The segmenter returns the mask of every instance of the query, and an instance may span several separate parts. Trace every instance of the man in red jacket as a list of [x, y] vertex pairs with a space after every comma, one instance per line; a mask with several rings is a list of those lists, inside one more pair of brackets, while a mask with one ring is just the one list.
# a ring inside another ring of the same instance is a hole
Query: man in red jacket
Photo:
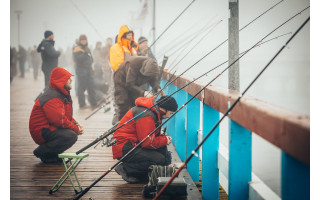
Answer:
[[32, 110], [29, 121], [29, 131], [35, 143], [39, 145], [33, 152], [36, 157], [40, 158], [42, 162], [47, 163], [58, 162], [59, 161], [58, 155], [72, 146], [77, 140], [78, 135], [83, 134], [83, 127], [76, 122], [72, 115], [73, 112], [72, 107], [72, 100], [70, 95], [70, 91], [72, 87], [71, 82], [72, 82], [71, 77], [73, 75], [63, 68], [59, 67], [55, 67], [50, 74], [49, 87], [36, 101]]
[[[178, 106], [175, 99], [170, 96], [162, 96], [158, 101], [153, 97], [148, 98], [142, 97], [137, 98], [135, 102], [136, 106], [129, 110], [120, 121], [118, 127], [135, 117], [137, 117], [116, 131], [113, 136], [117, 143], [112, 147], [113, 157], [115, 159], [120, 159], [141, 141], [157, 127], [162, 124], [162, 119], [168, 118], [172, 113], [176, 111]], [[145, 141], [125, 158], [122, 163], [117, 166], [114, 170], [126, 181], [130, 183], [136, 183], [142, 181], [148, 180], [148, 167], [151, 165], [159, 165], [166, 166], [171, 164], [171, 156], [166, 147], [172, 142], [172, 137], [161, 134], [159, 129]], [[140, 113], [151, 107], [153, 108], [140, 115]], [[153, 107], [152, 106], [158, 104]]]

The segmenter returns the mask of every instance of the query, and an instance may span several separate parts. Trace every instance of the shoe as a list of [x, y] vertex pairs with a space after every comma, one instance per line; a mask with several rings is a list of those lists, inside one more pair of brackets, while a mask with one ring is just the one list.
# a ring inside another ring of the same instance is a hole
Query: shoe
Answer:
[[139, 178], [138, 180], [137, 178], [128, 176], [124, 168], [123, 169], [123, 165], [122, 163], [118, 165], [115, 169], [116, 172], [121, 176], [122, 176], [123, 180], [127, 181], [129, 183], [137, 183], [139, 182]]
[[47, 158], [43, 157], [40, 157], [41, 161], [44, 163], [61, 163], [62, 161], [62, 159], [57, 157], [51, 157]]

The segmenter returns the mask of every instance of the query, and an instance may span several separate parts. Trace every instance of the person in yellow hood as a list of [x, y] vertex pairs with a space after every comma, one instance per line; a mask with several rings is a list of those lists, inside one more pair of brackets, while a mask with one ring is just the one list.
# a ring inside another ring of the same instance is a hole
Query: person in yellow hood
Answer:
[[136, 56], [139, 44], [134, 41], [134, 32], [129, 29], [126, 25], [122, 25], [118, 34], [116, 43], [110, 48], [110, 56], [109, 54], [110, 60], [110, 64], [113, 71], [116, 71], [122, 62], [132, 56]]

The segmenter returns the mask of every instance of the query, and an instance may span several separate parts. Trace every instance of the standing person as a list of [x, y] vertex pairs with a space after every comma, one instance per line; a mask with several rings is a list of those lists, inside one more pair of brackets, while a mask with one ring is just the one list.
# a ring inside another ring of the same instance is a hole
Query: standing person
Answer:
[[17, 57], [17, 53], [14, 47], [10, 47], [10, 83], [11, 83], [14, 77], [15, 75], [16, 77], [17, 71], [16, 67]]
[[34, 80], [37, 80], [39, 69], [40, 64], [41, 60], [40, 56], [37, 51], [37, 47], [35, 44], [34, 46], [30, 54], [31, 54], [31, 61], [33, 70], [33, 74]]
[[104, 60], [104, 65], [103, 70], [104, 76], [107, 82], [108, 82], [109, 88], [112, 84], [113, 85], [112, 75], [112, 71], [110, 63], [110, 58], [109, 53], [110, 55], [110, 49], [113, 44], [112, 38], [108, 37], [106, 41], [106, 44], [102, 49]]
[[[138, 48], [138, 44], [134, 41], [134, 32], [127, 27], [129, 26], [123, 25], [120, 28], [119, 33], [116, 37], [115, 40], [115, 44], [111, 46], [110, 50], [110, 54], [109, 56], [111, 69], [112, 69], [114, 73], [118, 68], [121, 63], [129, 58], [129, 57], [138, 55], [136, 53], [136, 52]], [[113, 126], [119, 119], [122, 119], [117, 116], [118, 110], [117, 106], [118, 105], [114, 104], [114, 114], [112, 122]], [[114, 89], [114, 87], [111, 88]]]
[[127, 59], [132, 56], [136, 56], [136, 52], [138, 48], [138, 44], [134, 41], [134, 32], [131, 30], [125, 25], [121, 26], [121, 27], [118, 35], [116, 44], [112, 45], [110, 49], [110, 60], [111, 68], [115, 71], [116, 71], [120, 64]]
[[105, 61], [105, 57], [103, 53], [102, 44], [102, 43], [98, 41], [96, 44], [96, 48], [93, 50], [94, 68], [94, 77], [95, 89], [97, 98], [101, 100], [106, 94], [108, 90], [108, 84], [106, 79], [104, 75]]
[[[127, 111], [131, 109], [135, 104], [135, 100], [139, 97], [148, 96], [153, 96], [151, 92], [144, 90], [138, 87], [146, 83], [149, 83], [153, 89], [153, 93], [160, 91], [159, 78], [160, 71], [158, 66], [155, 60], [150, 58], [144, 57], [138, 57], [131, 57], [126, 61], [122, 63], [114, 74], [114, 78], [113, 76], [115, 90], [114, 94], [115, 98], [115, 103], [118, 108], [117, 116], [119, 120], [125, 115]], [[162, 96], [165, 93], [162, 91]]]
[[25, 66], [26, 59], [27, 57], [27, 51], [20, 45], [19, 44], [18, 59], [19, 63], [20, 75], [21, 78], [24, 78]]
[[59, 161], [58, 155], [72, 146], [77, 140], [77, 135], [83, 134], [84, 130], [83, 128], [72, 116], [73, 111], [72, 106], [72, 100], [70, 95], [70, 91], [72, 88], [71, 81], [72, 83], [71, 76], [73, 75], [63, 68], [57, 67], [52, 70], [52, 72], [50, 76], [49, 87], [37, 100], [34, 105], [29, 120], [29, 131], [35, 143], [39, 145], [33, 152], [36, 157], [40, 158], [42, 162], [47, 163], [58, 162]]
[[88, 106], [86, 104], [84, 92], [87, 90], [88, 92], [88, 98], [92, 108], [94, 109], [97, 105], [97, 101], [96, 97], [95, 88], [93, 77], [93, 73], [92, 66], [93, 60], [91, 52], [88, 46], [88, 43], [86, 35], [80, 35], [79, 40], [79, 44], [73, 49], [74, 61], [75, 59], [76, 72], [78, 83], [77, 91], [79, 107], [82, 108], [87, 108]]
[[[135, 102], [136, 106], [129, 110], [119, 123], [118, 127], [130, 120], [157, 103], [158, 104], [140, 116], [131, 121], [127, 124], [115, 131], [113, 137], [117, 140], [116, 145], [112, 146], [113, 159], [120, 159], [141, 141], [144, 139], [162, 123], [162, 119], [168, 118], [171, 114], [177, 110], [178, 106], [176, 100], [170, 96], [162, 96], [158, 101], [153, 97], [148, 98], [142, 97], [138, 98]], [[147, 180], [148, 176], [148, 168], [152, 165], [157, 165], [168, 166], [171, 162], [171, 156], [167, 149], [167, 145], [171, 144], [172, 137], [160, 134], [160, 130], [158, 130], [154, 133], [130, 154], [125, 158], [122, 163], [117, 166], [115, 170], [124, 180], [130, 183], [136, 183], [142, 180]]]
[[149, 56], [147, 57], [152, 58], [156, 60], [156, 59], [153, 54], [151, 50], [148, 46], [148, 39], [146, 37], [142, 36], [138, 39], [139, 47], [137, 53], [138, 56]]
[[55, 42], [54, 39], [54, 35], [52, 31], [47, 30], [44, 34], [44, 38], [38, 46], [37, 50], [40, 54], [41, 52], [42, 64], [42, 70], [44, 74], [45, 78], [45, 89], [49, 88], [49, 79], [51, 72], [54, 68], [58, 66], [58, 57], [60, 56], [60, 52], [55, 50], [54, 46]]

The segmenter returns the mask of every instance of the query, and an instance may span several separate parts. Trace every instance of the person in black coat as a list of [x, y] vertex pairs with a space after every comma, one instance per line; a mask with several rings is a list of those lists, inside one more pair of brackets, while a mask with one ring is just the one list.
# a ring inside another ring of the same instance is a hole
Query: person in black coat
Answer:
[[89, 107], [86, 105], [84, 92], [87, 90], [88, 92], [88, 98], [92, 108], [94, 108], [97, 106], [97, 102], [95, 90], [95, 86], [93, 76], [93, 71], [92, 66], [93, 60], [91, 52], [89, 48], [88, 47], [88, 43], [86, 35], [80, 35], [79, 39], [79, 43], [73, 50], [73, 55], [75, 63], [75, 66], [78, 83], [77, 91], [79, 106], [80, 108], [84, 108]]
[[42, 70], [45, 76], [45, 89], [49, 88], [49, 79], [51, 72], [54, 68], [58, 66], [58, 57], [60, 56], [60, 52], [56, 50], [55, 51], [54, 45], [55, 41], [54, 40], [54, 35], [52, 31], [48, 31], [47, 29], [44, 34], [45, 39], [42, 40], [37, 49], [38, 52], [41, 53], [42, 63]]

